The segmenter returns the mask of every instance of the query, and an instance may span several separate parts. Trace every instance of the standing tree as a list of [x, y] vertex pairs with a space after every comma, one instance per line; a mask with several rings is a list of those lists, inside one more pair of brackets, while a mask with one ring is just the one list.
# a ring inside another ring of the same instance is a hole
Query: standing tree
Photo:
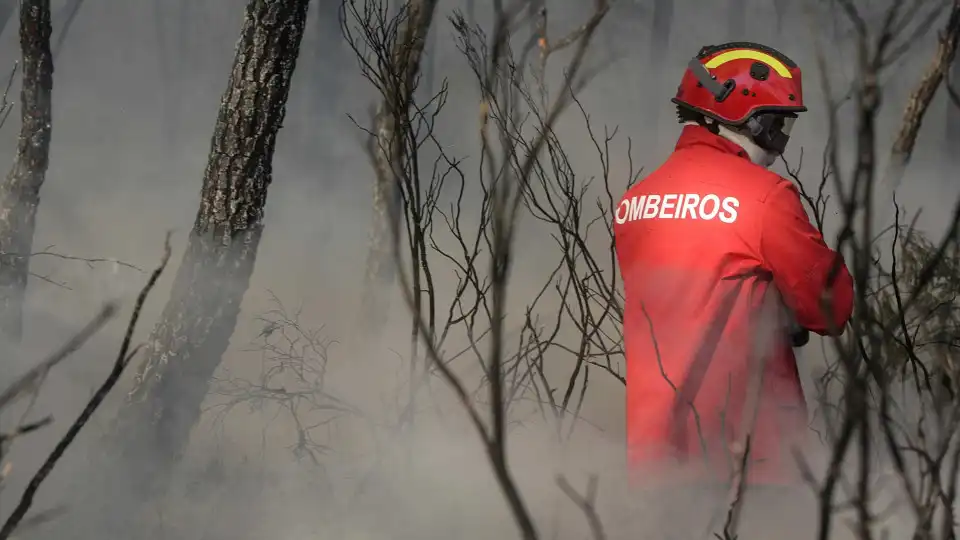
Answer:
[[48, 166], [51, 135], [52, 109], [53, 61], [50, 46], [51, 27], [50, 0], [24, 0], [20, 8], [20, 39], [22, 54], [21, 129], [14, 164], [0, 188], [0, 329], [11, 339], [18, 340], [22, 334], [22, 309], [29, 272], [30, 253], [32, 248], [40, 190], [44, 183]]
[[[309, 0], [249, 0], [227, 88], [223, 96], [212, 139], [208, 163], [203, 180], [200, 206], [169, 300], [153, 332], [127, 405], [122, 409], [108, 439], [107, 460], [95, 472], [111, 491], [110, 501], [124, 500], [138, 505], [148, 501], [160, 490], [187, 443], [190, 431], [196, 421], [211, 378], [229, 344], [254, 265], [261, 235], [267, 191], [272, 179], [272, 161], [305, 26]], [[100, 527], [112, 528], [106, 536], [131, 538], [123, 523], [136, 516], [104, 506], [96, 516]], [[136, 491], [131, 499], [120, 499], [127, 489]]]
[[[892, 244], [885, 246], [878, 241], [885, 233], [876, 229], [878, 187], [882, 178], [896, 185], [909, 163], [926, 112], [955, 55], [960, 29], [960, 0], [954, 0], [932, 60], [908, 100], [886, 167], [877, 143], [877, 123], [884, 101], [883, 76], [941, 17], [946, 3], [934, 0], [905, 3], [893, 0], [872, 14], [850, 1], [837, 2], [843, 20], [852, 26], [857, 62], [852, 90], [856, 135], [851, 147], [856, 159], [844, 173], [840, 157], [839, 103], [826, 72], [825, 48], [818, 44], [817, 53], [827, 103], [829, 132], [824, 156], [823, 179], [816, 197], [802, 193], [821, 226], [825, 206], [824, 187], [829, 178], [836, 184], [841, 221], [835, 246], [846, 253], [855, 281], [855, 312], [843, 336], [832, 340], [834, 356], [820, 382], [822, 430], [830, 452], [827, 466], [818, 478], [800, 461], [817, 493], [819, 540], [828, 540], [844, 507], [852, 510], [851, 522], [846, 524], [860, 540], [884, 537], [880, 496], [894, 491], [914, 519], [910, 539], [954, 539], [959, 454], [956, 440], [960, 403], [956, 397], [954, 360], [944, 353], [956, 342], [954, 319], [956, 238], [960, 225], [960, 201], [955, 205], [951, 222], [942, 238], [934, 243], [900, 224], [900, 209], [893, 200], [895, 215]], [[891, 489], [877, 488], [877, 483], [892, 475], [899, 485]], [[840, 399], [826, 403], [830, 386]], [[830, 298], [822, 299], [828, 309]]]
[[[364, 316], [374, 331], [381, 330], [385, 313], [381, 285], [393, 283], [394, 277], [393, 257], [390, 241], [391, 224], [399, 220], [401, 215], [399, 185], [404, 162], [402, 129], [409, 114], [415, 88], [419, 79], [426, 42], [438, 0], [410, 0], [401, 4], [399, 16], [389, 17], [388, 4], [364, 6], [362, 18], [383, 21], [391, 26], [382, 31], [394, 35], [394, 48], [387, 52], [392, 58], [378, 58], [375, 64], [379, 67], [370, 74], [381, 88], [382, 99], [377, 110], [374, 129], [376, 142], [373, 148], [375, 166], [377, 170], [373, 198], [373, 223], [370, 240], [370, 249], [366, 268], [363, 304]], [[354, 3], [348, 1], [344, 6], [350, 6]]]
[[[482, 282], [483, 306], [478, 312], [488, 327], [489, 340], [485, 352], [472, 344], [480, 360], [487, 391], [487, 407], [478, 406], [461, 377], [451, 368], [452, 357], [438, 344], [432, 314], [421, 305], [422, 287], [404, 264], [403, 245], [407, 235], [401, 220], [391, 216], [388, 241], [402, 291], [432, 371], [448, 384], [479, 435], [494, 476], [523, 540], [537, 540], [540, 536], [526, 502], [514, 479], [507, 453], [507, 426], [508, 406], [515, 394], [511, 382], [517, 381], [511, 366], [506, 325], [508, 297], [519, 217], [541, 154], [548, 151], [547, 137], [577, 91], [589, 81], [590, 72], [582, 65], [592, 39], [609, 6], [605, 0], [595, 0], [593, 15], [579, 29], [552, 43], [546, 32], [546, 11], [540, 2], [522, 0], [509, 6], [493, 3], [494, 28], [490, 34], [470, 25], [460, 13], [452, 17], [459, 49], [463, 52], [481, 90], [479, 112], [482, 165], [478, 183], [484, 195], [480, 238], [475, 241], [486, 248], [486, 272], [477, 269], [477, 258], [471, 258], [466, 272], [477, 282]], [[538, 68], [533, 68], [536, 76], [540, 76], [549, 53], [569, 46], [574, 50], [564, 72], [561, 93], [539, 110], [530, 111], [537, 119], [536, 129], [528, 139], [523, 132], [523, 118], [528, 111], [517, 106], [523, 103], [524, 79], [535, 46], [539, 51]], [[420, 144], [397, 144], [393, 155], [372, 152], [377, 183], [393, 185], [393, 178], [403, 178], [414, 172], [403, 166], [420, 150]], [[534, 24], [534, 33], [515, 57], [509, 41], [521, 24], [523, 12], [541, 15], [530, 19]], [[589, 488], [586, 498], [570, 490], [570, 495], [586, 513], [596, 540], [605, 537], [593, 510], [594, 489]], [[542, 335], [535, 330], [526, 336], [535, 343], [521, 342], [521, 350], [537, 350]], [[446, 223], [459, 227], [459, 217], [454, 209]], [[393, 157], [396, 161], [382, 162], [383, 157]], [[469, 253], [468, 245], [461, 242], [461, 249]], [[382, 132], [375, 133], [380, 144]]]
[[[207, 391], [208, 382], [229, 342], [254, 265], [262, 230], [267, 191], [272, 179], [272, 160], [305, 25], [308, 0], [250, 0], [227, 88], [222, 99], [201, 192], [201, 203], [181, 266], [176, 276], [171, 296], [155, 329], [128, 406], [121, 417], [152, 420], [150, 430], [172, 458], [182, 449]], [[138, 421], [123, 428], [138, 430], [146, 426]]]

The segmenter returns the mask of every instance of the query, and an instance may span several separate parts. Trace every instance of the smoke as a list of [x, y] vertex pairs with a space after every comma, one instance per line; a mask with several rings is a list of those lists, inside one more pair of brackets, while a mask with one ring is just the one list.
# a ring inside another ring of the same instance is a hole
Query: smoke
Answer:
[[[401, 538], [511, 538], [516, 531], [479, 441], [451, 393], [439, 380], [430, 382], [431, 403], [418, 406], [414, 427], [397, 432], [396, 423], [408, 375], [400, 359], [409, 349], [409, 316], [394, 291], [386, 336], [375, 343], [357, 330], [373, 178], [359, 131], [347, 115], [364, 125], [375, 94], [359, 73], [350, 49], [339, 40], [334, 2], [314, 2], [278, 151], [257, 266], [219, 379], [257, 381], [268, 361], [262, 351], [263, 316], [279, 299], [305, 329], [321, 328], [331, 341], [324, 389], [356, 410], [331, 414], [317, 409], [298, 419], [275, 400], [246, 401], [221, 415], [226, 396], [212, 394], [169, 493], [142, 518], [155, 538], [342, 538], [346, 540]], [[55, 65], [53, 140], [49, 177], [42, 192], [35, 246], [68, 255], [121, 260], [148, 271], [159, 258], [165, 231], [174, 230], [174, 261], [178, 261], [194, 217], [216, 111], [226, 81], [245, 0], [84, 2]], [[584, 516], [556, 485], [555, 476], [562, 473], [580, 491], [593, 473], [599, 481], [598, 507], [611, 538], [693, 538], [718, 506], [707, 497], [628, 490], [623, 460], [624, 393], [622, 383], [595, 369], [573, 438], [561, 447], [530, 402], [513, 409], [509, 437], [511, 466], [544, 538], [583, 536]], [[651, 62], [648, 35], [653, 14], [619, 5], [602, 25], [592, 60], [615, 59], [580, 97], [594, 127], [618, 126], [620, 135], [612, 145], [614, 185], [625, 186], [628, 174], [627, 138], [632, 139], [633, 163], [650, 171], [668, 155], [679, 132], [669, 99], [688, 59], [703, 45], [726, 41], [725, 2], [676, 1], [669, 46]], [[4, 347], [3, 381], [9, 381], [61, 342], [107, 299], [124, 298], [128, 305], [148, 274], [123, 265], [38, 256], [33, 263], [22, 348]], [[0, 500], [10, 509], [19, 491], [109, 368], [122, 326], [116, 322], [73, 359], [50, 375], [33, 411], [54, 414], [55, 426], [18, 442], [9, 457], [14, 469]], [[748, 11], [745, 39], [771, 44], [804, 66], [808, 112], [796, 126], [787, 159], [794, 165], [804, 147], [803, 179], [815, 189], [826, 129], [813, 43], [814, 24], [796, 7], [779, 33], [770, 3], [754, 1]], [[452, 154], [478, 160], [475, 121], [477, 87], [452, 39], [452, 2], [441, 2], [431, 60], [437, 79], [446, 79], [451, 93], [437, 133]], [[901, 203], [913, 211], [924, 210], [920, 226], [938, 234], [960, 189], [941, 175], [945, 100], [939, 97], [921, 134], [920, 149], [903, 185]], [[544, 281], [544, 261], [555, 256], [543, 225], [524, 219], [512, 284], [513, 310], [520, 310]], [[759, 497], [748, 505], [747, 530], [803, 529], [808, 537], [815, 521], [812, 500], [791, 505]], [[881, 127], [886, 146], [907, 94], [932, 52], [930, 34], [891, 73]], [[74, 448], [40, 493], [36, 509], [67, 506], [86, 495], [70, 481], [85, 464], [85, 446]], [[557, 126], [562, 142], [583, 178], [598, 174], [597, 156], [576, 110]], [[590, 2], [549, 1], [551, 31], [561, 34], [586, 18]], [[83, 443], [96, 442], [132, 384], [129, 375], [83, 436]], [[169, 269], [145, 309], [140, 339], [144, 339], [165, 301], [175, 269]], [[808, 394], [824, 356], [816, 339], [800, 353], [801, 374]], [[14, 20], [0, 36], [0, 72], [19, 57]], [[850, 50], [830, 51], [838, 90], [853, 73]], [[10, 164], [18, 125], [13, 117], [0, 133], [0, 155]], [[482, 373], [475, 359], [459, 361], [457, 370], [474, 386]], [[296, 419], [316, 423], [313, 442], [302, 442]], [[441, 290], [450, 291], [455, 277], [449, 267], [437, 279]], [[548, 368], [561, 386], [570, 367], [559, 363]], [[97, 522], [97, 516], [68, 514], [58, 519]], [[840, 220], [828, 214], [828, 235], [834, 235]], [[848, 111], [841, 114], [845, 134], [853, 129]], [[489, 23], [482, 1], [477, 9], [481, 24]], [[476, 212], [475, 200], [465, 201], [466, 210]], [[29, 533], [44, 539], [43, 527]]]

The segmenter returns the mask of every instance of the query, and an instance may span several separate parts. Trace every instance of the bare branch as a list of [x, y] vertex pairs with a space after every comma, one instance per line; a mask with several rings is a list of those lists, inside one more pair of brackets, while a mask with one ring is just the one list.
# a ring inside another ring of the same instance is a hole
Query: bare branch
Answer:
[[[35, 496], [42, 484], [80, 432], [99, 407], [116, 384], [130, 360], [140, 347], [131, 348], [132, 338], [142, 310], [148, 296], [166, 267], [171, 253], [169, 232], [164, 242], [164, 252], [160, 263], [152, 273], [137, 297], [117, 356], [111, 371], [81, 412], [31, 479], [13, 511], [0, 529], [0, 540], [6, 540], [12, 535], [24, 519], [32, 505]], [[112, 307], [107, 310], [111, 315], [117, 308]], [[100, 320], [103, 316], [99, 314], [95, 321]]]
[[606, 540], [606, 535], [601, 520], [596, 510], [597, 487], [598, 481], [596, 475], [589, 477], [586, 493], [582, 496], [572, 487], [564, 476], [558, 475], [556, 478], [556, 483], [563, 492], [583, 513], [587, 520], [594, 540]]
[[118, 308], [116, 303], [112, 302], [104, 305], [100, 312], [82, 329], [58, 350], [49, 357], [23, 375], [4, 390], [0, 397], [0, 410], [4, 409], [19, 399], [29, 394], [36, 392], [51, 369], [69, 357], [78, 350], [110, 320], [116, 315]]
[[902, 170], [910, 161], [925, 114], [937, 91], [946, 77], [950, 67], [955, 59], [960, 36], [960, 1], [954, 0], [952, 8], [945, 29], [939, 34], [939, 44], [929, 66], [908, 100], [899, 132], [893, 145], [892, 152], [895, 169]]

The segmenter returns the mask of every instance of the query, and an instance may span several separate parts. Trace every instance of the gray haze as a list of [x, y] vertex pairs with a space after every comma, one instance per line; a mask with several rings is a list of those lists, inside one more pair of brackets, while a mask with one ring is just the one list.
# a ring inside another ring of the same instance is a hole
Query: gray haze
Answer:
[[[149, 270], [159, 260], [164, 233], [173, 228], [176, 263], [196, 212], [209, 141], [243, 13], [245, 0], [86, 0], [55, 64], [53, 144], [48, 179], [42, 191], [35, 247], [83, 257], [119, 259]], [[410, 456], [374, 456], [370, 426], [344, 422], [326, 432], [330, 447], [319, 466], [293, 456], [294, 432], [283, 416], [240, 406], [219, 423], [210, 413], [195, 431], [174, 493], [157, 513], [170, 538], [442, 538], [508, 538], [515, 533], [472, 432], [456, 416], [424, 428], [409, 442]], [[391, 408], [379, 391], [401, 377], [393, 350], [406, 351], [407, 322], [398, 301], [392, 303], [396, 337], [374, 354], [355, 331], [366, 250], [373, 174], [363, 151], [361, 134], [346, 115], [366, 123], [376, 94], [360, 76], [350, 49], [340, 40], [336, 0], [314, 1], [275, 162], [275, 172], [257, 264], [240, 321], [219, 376], [257, 377], [260, 354], [246, 351], [263, 326], [255, 319], [270, 307], [273, 294], [291, 309], [303, 306], [303, 322], [342, 342], [331, 349], [333, 390], [375, 412]], [[615, 187], [626, 185], [626, 137], [633, 138], [634, 162], [651, 170], [668, 154], [679, 132], [670, 100], [688, 59], [702, 46], [728, 40], [726, 1], [678, 0], [668, 49], [651, 56], [649, 40], [652, 1], [632, 10], [625, 2], [611, 12], [595, 45], [594, 59], [617, 58], [581, 97], [596, 126], [620, 126], [614, 152]], [[9, 351], [1, 368], [5, 382], [50, 351], [110, 297], [130, 299], [147, 275], [124, 267], [37, 257], [31, 269], [66, 287], [31, 278], [23, 350]], [[599, 372], [593, 376], [583, 415], [587, 421], [564, 456], [533, 431], [515, 428], [516, 469], [546, 533], [556, 504], [565, 505], [551, 479], [561, 469], [581, 483], [583, 471], [615, 474], [620, 465], [623, 425], [623, 386]], [[53, 412], [57, 424], [14, 447], [12, 478], [1, 499], [4, 516], [22, 486], [110, 367], [122, 325], [115, 323], [86, 349], [50, 376], [32, 414]], [[825, 137], [825, 114], [810, 29], [829, 35], [829, 23], [813, 23], [795, 6], [778, 32], [772, 1], [748, 0], [744, 40], [758, 41], [780, 49], [803, 66], [808, 113], [797, 125], [787, 158], [794, 162], [804, 146], [806, 179], [815, 186]], [[960, 189], [943, 162], [947, 101], [939, 95], [922, 132], [917, 155], [903, 183], [901, 202], [913, 212], [923, 208], [921, 225], [934, 232], [941, 230]], [[451, 96], [439, 130], [454, 155], [475, 156], [476, 86], [451, 39], [454, 0], [442, 2], [429, 51], [437, 78], [449, 78]], [[880, 140], [885, 151], [909, 90], [933, 53], [933, 35], [915, 44], [915, 52], [890, 71]], [[536, 242], [537, 228], [530, 226], [514, 278], [516, 295], [540, 284], [545, 242]], [[585, 177], [598, 165], [575, 110], [561, 124], [562, 138]], [[60, 489], [83, 462], [79, 446], [42, 490], [37, 509], [71, 502]], [[552, 32], [559, 34], [581, 22], [592, 2], [549, 0]], [[376, 459], [385, 459], [389, 478], [360, 504], [351, 502], [360, 478]], [[139, 334], [144, 339], [165, 301], [175, 269], [170, 268], [148, 305]], [[0, 36], [0, 73], [19, 57], [15, 18]], [[852, 76], [849, 47], [829, 46], [836, 89]], [[0, 163], [10, 163], [18, 127], [17, 110], [0, 132]], [[129, 376], [83, 436], [86, 442], [103, 427], [130, 384]], [[612, 505], [609, 511], [638, 518], [644, 531], [664, 530], [663, 516]], [[815, 342], [801, 355], [804, 384], [822, 361]], [[482, 2], [476, 2], [479, 17], [488, 18]]]

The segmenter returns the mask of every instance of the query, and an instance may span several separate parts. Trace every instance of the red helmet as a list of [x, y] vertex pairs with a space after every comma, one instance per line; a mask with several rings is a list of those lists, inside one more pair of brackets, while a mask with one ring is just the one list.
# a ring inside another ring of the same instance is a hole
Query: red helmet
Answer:
[[801, 72], [798, 66], [786, 56], [772, 48], [749, 42], [734, 42], [721, 45], [703, 47], [698, 54], [689, 64], [672, 102], [680, 106], [693, 110], [724, 124], [739, 126], [746, 124], [751, 118], [768, 113], [791, 115], [808, 110], [803, 104]]

